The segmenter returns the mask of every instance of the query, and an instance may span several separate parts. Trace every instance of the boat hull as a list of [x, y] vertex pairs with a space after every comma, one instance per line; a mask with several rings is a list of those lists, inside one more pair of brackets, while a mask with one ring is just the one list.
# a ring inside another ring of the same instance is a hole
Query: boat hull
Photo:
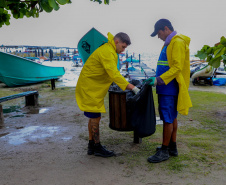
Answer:
[[8, 86], [10, 87], [19, 86], [37, 83], [44, 81], [53, 79], [57, 79], [63, 76], [65, 73], [64, 67], [55, 67], [45, 66], [41, 64], [36, 63], [30, 60], [20, 57], [6, 53], [0, 52], [0, 80]]
[[87, 32], [80, 40], [78, 43], [78, 46], [77, 46], [79, 53], [81, 56], [83, 64], [85, 64], [86, 61], [93, 52], [103, 44], [108, 42], [108, 40], [104, 35], [94, 28], [93, 28]]

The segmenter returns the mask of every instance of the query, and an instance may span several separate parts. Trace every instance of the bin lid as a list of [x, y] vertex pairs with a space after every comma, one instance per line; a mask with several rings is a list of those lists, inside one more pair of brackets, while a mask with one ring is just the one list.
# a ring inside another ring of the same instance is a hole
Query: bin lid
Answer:
[[118, 90], [109, 89], [108, 92], [118, 94], [124, 94], [129, 92], [131, 90], [124, 90], [126, 91]]

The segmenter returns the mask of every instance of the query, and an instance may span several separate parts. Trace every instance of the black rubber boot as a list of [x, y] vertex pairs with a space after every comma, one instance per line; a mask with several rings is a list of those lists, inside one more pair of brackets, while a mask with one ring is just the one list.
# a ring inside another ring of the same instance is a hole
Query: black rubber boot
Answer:
[[99, 143], [96, 143], [94, 146], [94, 155], [96, 156], [107, 157], [111, 157], [115, 155], [116, 154], [112, 151], [110, 151], [108, 150]]
[[153, 163], [158, 163], [169, 159], [169, 152], [166, 148], [166, 150], [163, 150], [162, 148], [158, 150], [155, 155], [148, 157], [148, 162]]
[[94, 144], [95, 144], [94, 140], [89, 140], [88, 147], [87, 155], [88, 154], [89, 155], [93, 155], [94, 153]]

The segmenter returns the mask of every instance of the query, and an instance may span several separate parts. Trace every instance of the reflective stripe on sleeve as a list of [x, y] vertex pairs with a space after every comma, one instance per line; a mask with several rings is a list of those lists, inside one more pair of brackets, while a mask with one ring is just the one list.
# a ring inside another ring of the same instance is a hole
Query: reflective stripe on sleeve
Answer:
[[168, 61], [158, 61], [157, 65], [160, 65], [169, 66]]

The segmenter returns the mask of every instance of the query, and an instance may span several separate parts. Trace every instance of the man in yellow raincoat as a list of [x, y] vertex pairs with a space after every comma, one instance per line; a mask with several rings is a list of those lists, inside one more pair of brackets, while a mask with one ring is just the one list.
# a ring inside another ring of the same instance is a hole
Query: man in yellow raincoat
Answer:
[[127, 46], [131, 44], [130, 38], [126, 33], [120, 32], [114, 36], [110, 33], [108, 33], [108, 43], [106, 43], [94, 51], [87, 60], [81, 72], [77, 83], [76, 90], [76, 100], [79, 107], [81, 111], [84, 111], [84, 115], [89, 118], [88, 128], [89, 132], [89, 139], [88, 150], [87, 154], [105, 157], [110, 157], [115, 155], [113, 151], [108, 150], [100, 144], [99, 133], [99, 123], [101, 118], [101, 114], [106, 112], [104, 104], [104, 98], [108, 91], [110, 85], [114, 82], [123, 90], [127, 89], [132, 90], [136, 95], [139, 91], [139, 89], [128, 82], [126, 80], [120, 73], [117, 68], [118, 54], [124, 51]]
[[174, 30], [172, 25], [170, 21], [166, 19], [161, 19], [156, 22], [154, 32], [150, 35], [153, 37], [157, 35], [161, 40], [165, 41], [157, 64], [156, 77], [152, 77], [147, 80], [151, 81], [150, 85], [156, 86], [156, 92], [158, 95], [159, 110], [160, 118], [163, 122], [163, 137], [162, 146], [157, 148], [157, 151], [155, 155], [149, 157], [148, 160], [151, 163], [157, 163], [169, 159], [169, 156], [178, 156], [176, 141], [177, 131], [177, 116], [178, 112], [184, 115], [188, 114], [189, 109], [192, 105], [188, 91], [190, 80], [190, 57], [189, 50], [190, 38], [184, 35], [178, 34]]

